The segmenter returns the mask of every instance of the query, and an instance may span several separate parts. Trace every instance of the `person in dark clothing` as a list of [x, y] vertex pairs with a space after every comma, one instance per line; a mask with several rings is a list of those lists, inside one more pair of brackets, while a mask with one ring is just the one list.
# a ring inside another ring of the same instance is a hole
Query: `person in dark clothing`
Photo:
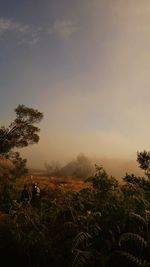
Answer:
[[24, 188], [21, 193], [21, 202], [25, 202], [29, 203], [30, 198], [29, 193], [27, 187], [27, 185], [24, 185]]
[[40, 189], [37, 185], [36, 182], [34, 185], [33, 183], [32, 193], [31, 202], [31, 206], [32, 204], [35, 205], [39, 203], [40, 195]]

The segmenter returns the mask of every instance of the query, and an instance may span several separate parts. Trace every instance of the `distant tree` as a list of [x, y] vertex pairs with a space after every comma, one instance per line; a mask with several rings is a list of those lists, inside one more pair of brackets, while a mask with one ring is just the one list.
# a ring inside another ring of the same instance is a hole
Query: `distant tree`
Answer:
[[68, 163], [63, 167], [61, 169], [59, 173], [59, 174], [67, 176], [73, 176], [77, 179], [85, 179], [93, 174], [94, 174], [94, 166], [92, 164], [91, 160], [83, 154], [79, 154], [76, 159], [71, 161]]
[[85, 155], [81, 153], [81, 154], [78, 155], [76, 160], [75, 163], [75, 169], [73, 173], [73, 174], [75, 177], [85, 179], [93, 174], [94, 174], [94, 168], [89, 158], [85, 156]]
[[49, 176], [55, 175], [56, 176], [61, 174], [60, 171], [61, 173], [61, 168], [59, 162], [55, 161], [51, 162], [51, 164], [47, 164], [49, 163], [45, 162], [46, 174]]
[[139, 163], [139, 167], [143, 170], [145, 171], [145, 175], [150, 179], [150, 151], [148, 151], [148, 152], [144, 150], [143, 152], [137, 152], [137, 162]]
[[41, 130], [33, 124], [38, 123], [43, 119], [43, 114], [37, 110], [32, 108], [29, 108], [24, 105], [17, 105], [19, 106], [15, 109], [16, 115], [16, 119], [12, 122], [10, 124], [8, 128], [4, 127], [4, 126], [0, 128], [0, 154], [5, 154], [11, 151], [12, 149], [25, 147], [31, 144], [37, 143], [39, 140], [38, 132]]

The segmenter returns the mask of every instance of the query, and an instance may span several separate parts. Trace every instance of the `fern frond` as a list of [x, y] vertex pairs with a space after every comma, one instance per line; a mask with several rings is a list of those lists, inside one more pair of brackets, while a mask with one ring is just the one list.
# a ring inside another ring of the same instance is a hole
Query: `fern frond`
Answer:
[[123, 242], [129, 241], [134, 242], [135, 242], [135, 244], [141, 248], [145, 248], [147, 247], [147, 243], [144, 238], [137, 234], [133, 233], [124, 233], [120, 238], [119, 242], [119, 246], [121, 246]]
[[133, 195], [132, 198], [133, 199], [142, 206], [146, 208], [150, 208], [150, 205], [148, 201], [142, 197], [137, 196]]
[[83, 242], [88, 242], [92, 237], [89, 233], [85, 232], [79, 232], [76, 237], [75, 237], [73, 241], [72, 248], [73, 252], [76, 248], [78, 248], [79, 245], [85, 243]]
[[96, 225], [93, 226], [91, 232], [92, 230], [92, 235], [96, 236], [100, 235], [98, 234], [103, 230], [99, 227], [100, 226], [96, 224]]
[[123, 251], [118, 251], [116, 252], [125, 258], [130, 262], [134, 263], [136, 266], [141, 267], [143, 266], [143, 264], [142, 260], [137, 257], [134, 256], [130, 253]]
[[72, 267], [81, 267], [85, 265], [90, 261], [91, 261], [91, 260], [93, 256], [91, 252], [89, 251], [84, 251], [77, 249], [73, 252], [76, 252], [76, 255], [72, 265]]
[[130, 217], [134, 219], [138, 222], [144, 224], [142, 225], [146, 225], [146, 222], [144, 218], [140, 215], [133, 212], [132, 211], [129, 215]]

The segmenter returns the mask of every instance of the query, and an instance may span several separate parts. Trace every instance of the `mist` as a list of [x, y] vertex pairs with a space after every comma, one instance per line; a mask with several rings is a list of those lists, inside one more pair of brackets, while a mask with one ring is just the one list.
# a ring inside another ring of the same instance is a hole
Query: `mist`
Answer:
[[111, 158], [101, 157], [90, 157], [82, 153], [79, 153], [76, 157], [68, 159], [64, 161], [64, 160], [52, 158], [52, 159], [48, 158], [44, 161], [42, 166], [38, 165], [36, 161], [32, 161], [33, 163], [32, 165], [30, 161], [28, 161], [28, 167], [45, 171], [47, 175], [68, 176], [73, 176], [76, 178], [86, 179], [86, 178], [95, 173], [95, 164], [96, 164], [103, 167], [109, 175], [111, 175], [116, 178], [120, 180], [124, 177], [126, 173], [133, 174], [137, 176], [143, 176], [144, 172], [140, 169], [136, 160], [128, 159]]

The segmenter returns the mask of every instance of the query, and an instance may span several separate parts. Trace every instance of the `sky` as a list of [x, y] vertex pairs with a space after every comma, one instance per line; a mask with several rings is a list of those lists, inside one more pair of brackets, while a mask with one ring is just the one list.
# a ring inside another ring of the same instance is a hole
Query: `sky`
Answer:
[[15, 117], [14, 108], [21, 104], [35, 108], [44, 113], [44, 118], [39, 126], [41, 130], [39, 143], [22, 150], [22, 155], [27, 158], [30, 166], [43, 168], [45, 162], [49, 162], [57, 160], [64, 163], [82, 153], [90, 157], [109, 158], [127, 160], [136, 160], [137, 151], [149, 150], [150, 144], [149, 134], [150, 130], [149, 118], [150, 110], [149, 100], [150, 94], [150, 0], [12, 0], [0, 0], [0, 103], [1, 125], [7, 125]]

